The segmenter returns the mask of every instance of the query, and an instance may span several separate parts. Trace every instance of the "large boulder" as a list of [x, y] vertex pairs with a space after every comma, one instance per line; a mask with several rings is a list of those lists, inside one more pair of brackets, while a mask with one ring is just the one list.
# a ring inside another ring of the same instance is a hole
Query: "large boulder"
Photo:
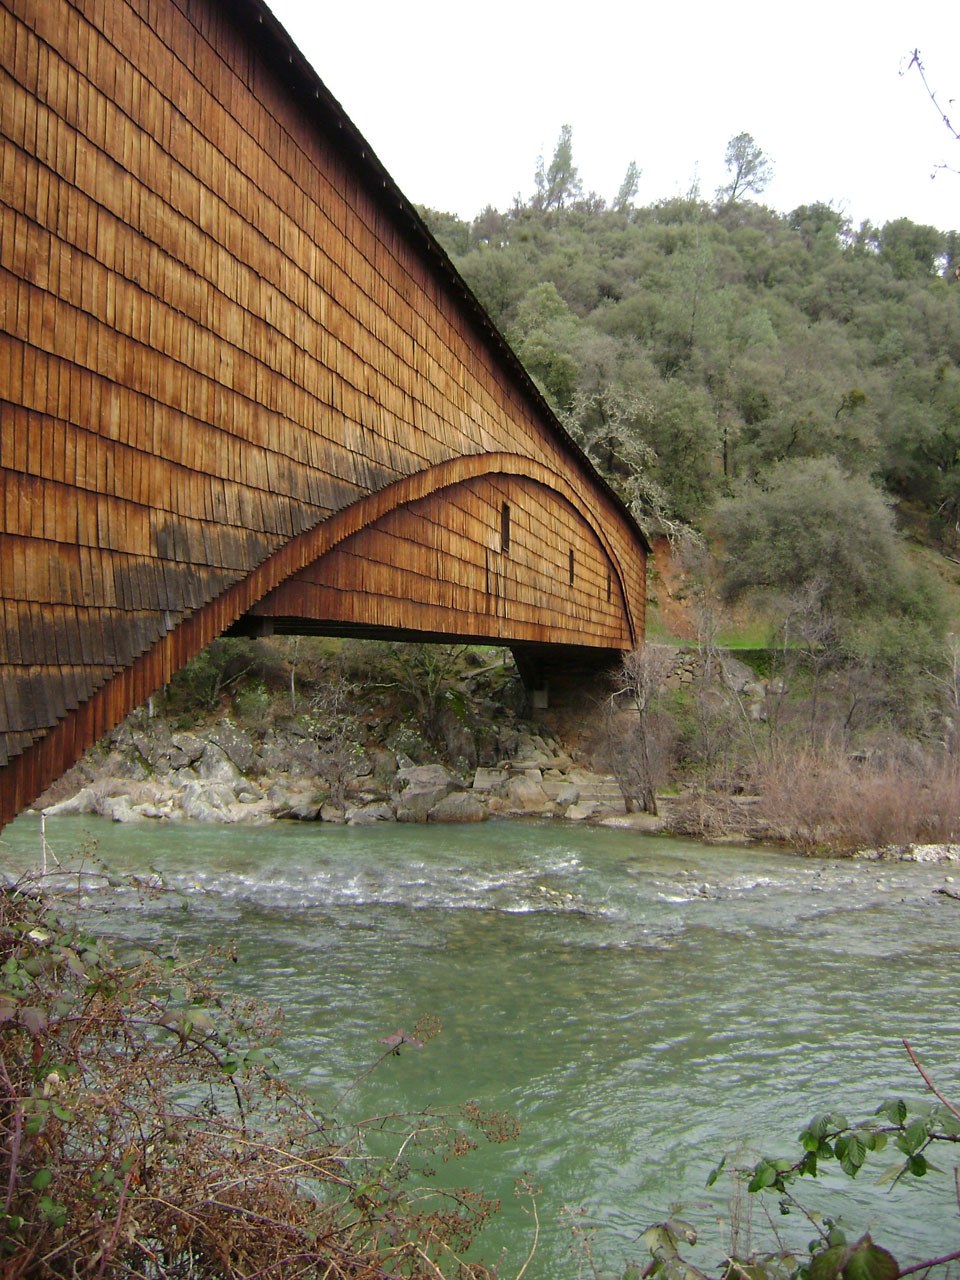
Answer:
[[205, 743], [198, 735], [185, 731], [172, 733], [171, 739], [170, 764], [176, 770], [190, 765], [199, 759], [202, 754]]
[[185, 786], [180, 798], [180, 806], [184, 816], [197, 821], [226, 823], [236, 821], [231, 809], [235, 801], [235, 795], [229, 784], [204, 782], [190, 782]]
[[212, 742], [208, 742], [194, 767], [199, 778], [205, 782], [235, 786], [240, 780], [241, 775], [236, 766], [219, 746]]
[[81, 815], [96, 814], [100, 812], [100, 802], [94, 791], [90, 788], [83, 788], [74, 795], [54, 804], [47, 806], [44, 810], [45, 816]]
[[321, 805], [326, 797], [322, 794], [318, 795], [316, 787], [293, 786], [289, 787], [275, 782], [266, 793], [267, 805], [275, 818], [305, 821], [314, 821], [320, 818]]
[[569, 820], [574, 821], [582, 821], [596, 816], [600, 811], [600, 805], [594, 801], [580, 801], [569, 806], [566, 811], [564, 816]]
[[523, 813], [535, 812], [540, 813], [552, 803], [541, 785], [523, 772], [509, 778], [503, 789], [504, 810], [508, 812]]
[[397, 776], [398, 790], [394, 793], [397, 820], [403, 822], [423, 822], [427, 820], [430, 810], [452, 792], [463, 789], [463, 784], [443, 765], [422, 765], [400, 770]]
[[345, 817], [347, 825], [354, 825], [358, 826], [371, 825], [384, 821], [395, 821], [395, 815], [390, 805], [383, 802], [374, 802], [346, 809]]
[[450, 793], [428, 811], [428, 821], [435, 823], [474, 822], [486, 820], [488, 816], [488, 809], [474, 793], [461, 791]]
[[247, 774], [257, 772], [260, 758], [252, 740], [248, 735], [228, 720], [224, 720], [208, 734], [209, 741], [219, 747], [240, 772]]
[[129, 823], [143, 820], [145, 816], [141, 806], [134, 807], [129, 795], [119, 795], [105, 798], [102, 804], [102, 815], [111, 820], [118, 823]]

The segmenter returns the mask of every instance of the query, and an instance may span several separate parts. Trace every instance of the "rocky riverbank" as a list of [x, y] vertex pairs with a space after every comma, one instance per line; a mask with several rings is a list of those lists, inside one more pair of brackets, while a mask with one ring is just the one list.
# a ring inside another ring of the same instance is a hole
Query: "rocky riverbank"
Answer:
[[476, 822], [499, 816], [557, 817], [572, 821], [597, 821], [657, 830], [663, 820], [627, 812], [616, 780], [577, 761], [557, 738], [528, 724], [501, 735], [501, 759], [462, 772], [441, 763], [418, 764], [403, 753], [381, 746], [353, 747], [348, 775], [331, 767], [329, 746], [295, 721], [256, 734], [226, 716], [186, 732], [141, 708], [84, 758], [34, 806], [49, 814], [98, 814], [119, 822], [192, 820], [212, 823], [265, 822], [276, 820], [315, 821], [364, 825], [382, 822]]

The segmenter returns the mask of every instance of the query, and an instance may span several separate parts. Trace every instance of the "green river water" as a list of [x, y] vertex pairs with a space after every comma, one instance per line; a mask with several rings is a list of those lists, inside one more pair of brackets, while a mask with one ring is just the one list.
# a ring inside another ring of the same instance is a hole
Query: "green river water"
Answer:
[[[676, 1202], [717, 1241], [716, 1218], [728, 1216], [729, 1185], [705, 1192], [704, 1179], [725, 1149], [749, 1157], [796, 1153], [796, 1134], [815, 1112], [840, 1106], [852, 1117], [890, 1095], [920, 1096], [923, 1088], [900, 1043], [907, 1036], [945, 1092], [960, 1099], [957, 1054], [960, 1038], [960, 902], [932, 892], [958, 867], [803, 859], [773, 851], [709, 846], [624, 832], [531, 822], [447, 826], [278, 824], [265, 827], [115, 826], [92, 818], [48, 821], [50, 847], [67, 858], [92, 834], [106, 863], [118, 871], [158, 871], [171, 891], [141, 903], [125, 888], [89, 892], [101, 928], [129, 937], [179, 943], [187, 954], [232, 938], [240, 958], [225, 976], [233, 988], [284, 1008], [282, 1059], [286, 1070], [327, 1108], [383, 1050], [379, 1038], [428, 1014], [441, 1019], [443, 1033], [424, 1048], [391, 1056], [349, 1094], [350, 1117], [472, 1101], [513, 1112], [523, 1126], [518, 1142], [483, 1149], [443, 1176], [503, 1196], [504, 1210], [484, 1240], [487, 1258], [506, 1253], [501, 1275], [515, 1277], [529, 1250], [532, 1224], [512, 1195], [514, 1179], [525, 1172], [541, 1186], [542, 1241], [524, 1280], [578, 1275], [569, 1229], [556, 1222], [562, 1205], [586, 1206], [585, 1222], [598, 1224], [596, 1254], [607, 1266], [640, 1255], [637, 1235]], [[949, 1176], [888, 1190], [867, 1170], [853, 1183], [840, 1176], [812, 1194], [842, 1191], [845, 1219], [896, 1251], [901, 1264], [960, 1247], [960, 1222]], [[0, 835], [0, 863], [7, 873], [39, 862], [39, 819], [25, 815]], [[904, 1226], [889, 1231], [886, 1216], [894, 1207]], [[701, 1262], [710, 1266], [717, 1254], [704, 1247]]]

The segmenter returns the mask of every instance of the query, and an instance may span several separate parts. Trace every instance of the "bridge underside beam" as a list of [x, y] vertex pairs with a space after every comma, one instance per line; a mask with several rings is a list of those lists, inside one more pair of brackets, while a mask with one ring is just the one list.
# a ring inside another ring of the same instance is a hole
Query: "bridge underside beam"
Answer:
[[487, 634], [452, 634], [445, 632], [430, 632], [402, 627], [385, 627], [355, 622], [287, 617], [265, 618], [251, 613], [241, 618], [225, 635], [267, 637], [277, 635], [308, 635], [381, 641], [471, 644], [510, 648], [534, 713], [547, 712], [568, 714], [590, 712], [610, 694], [613, 674], [623, 655], [623, 649], [580, 645], [499, 640]]

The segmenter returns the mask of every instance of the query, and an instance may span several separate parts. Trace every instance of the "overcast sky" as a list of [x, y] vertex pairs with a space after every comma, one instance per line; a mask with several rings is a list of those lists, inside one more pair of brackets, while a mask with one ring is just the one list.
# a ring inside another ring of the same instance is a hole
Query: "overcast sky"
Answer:
[[531, 194], [538, 155], [550, 159], [563, 123], [573, 127], [574, 158], [585, 188], [612, 200], [632, 159], [642, 171], [637, 204], [686, 193], [696, 181], [707, 200], [725, 178], [723, 160], [728, 139], [748, 131], [774, 163], [775, 176], [762, 199], [783, 212], [813, 201], [831, 202], [858, 223], [867, 218], [878, 224], [902, 216], [945, 229], [960, 229], [960, 176], [945, 171], [930, 179], [939, 161], [960, 169], [960, 142], [951, 139], [908, 61], [918, 47], [945, 109], [956, 93], [955, 123], [960, 125], [960, 1], [918, 0], [867, 5], [816, 0], [788, 6], [777, 0], [689, 0], [685, 3], [564, 3], [365, 0], [351, 5], [302, 0], [267, 1], [409, 200], [472, 218], [488, 202], [502, 209]]

